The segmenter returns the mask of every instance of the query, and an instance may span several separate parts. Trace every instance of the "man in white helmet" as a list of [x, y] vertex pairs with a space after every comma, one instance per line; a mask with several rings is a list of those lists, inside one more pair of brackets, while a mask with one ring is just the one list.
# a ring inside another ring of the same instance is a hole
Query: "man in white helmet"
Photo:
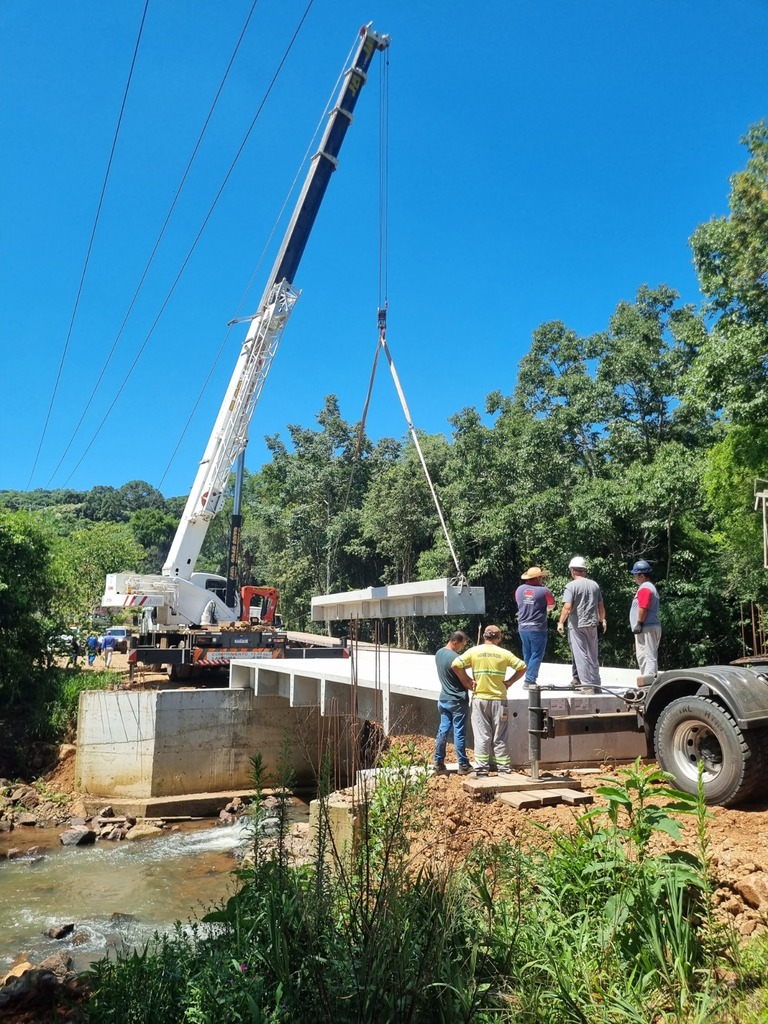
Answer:
[[572, 652], [576, 675], [583, 688], [600, 688], [600, 679], [598, 653], [598, 625], [604, 634], [607, 628], [604, 603], [599, 585], [588, 577], [585, 559], [580, 556], [574, 556], [569, 563], [571, 581], [566, 587], [563, 594], [563, 605], [557, 628], [558, 633], [563, 634], [568, 622], [568, 641]]

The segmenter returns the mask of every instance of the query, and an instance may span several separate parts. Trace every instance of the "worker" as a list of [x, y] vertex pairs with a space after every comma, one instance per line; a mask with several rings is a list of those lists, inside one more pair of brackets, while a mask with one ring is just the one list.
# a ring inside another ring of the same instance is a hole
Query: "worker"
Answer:
[[[510, 758], [507, 745], [508, 715], [507, 689], [525, 673], [526, 664], [509, 651], [500, 646], [501, 632], [497, 625], [489, 625], [483, 632], [483, 644], [473, 647], [454, 660], [451, 667], [462, 684], [474, 693], [471, 718], [475, 743], [474, 752], [477, 765], [475, 773], [476, 778], [486, 778], [491, 770], [506, 774], [511, 774]], [[509, 669], [513, 672], [510, 678], [505, 678]], [[466, 672], [469, 667], [472, 671], [472, 678]]]
[[108, 633], [101, 639], [101, 647], [105, 662], [105, 666], [108, 670], [111, 666], [113, 654], [116, 647], [116, 639], [112, 634]]
[[456, 657], [461, 654], [469, 643], [469, 637], [461, 630], [454, 632], [447, 643], [436, 652], [435, 661], [437, 672], [441, 687], [437, 704], [440, 715], [440, 726], [436, 737], [434, 759], [434, 774], [447, 774], [445, 763], [446, 746], [448, 735], [453, 731], [459, 774], [463, 775], [470, 774], [471, 766], [466, 751], [466, 724], [469, 711], [469, 694], [471, 687], [467, 687], [458, 678], [451, 666]]
[[96, 657], [99, 645], [98, 638], [92, 634], [87, 637], [86, 643], [87, 659], [88, 666], [92, 666]]
[[550, 574], [539, 566], [532, 566], [520, 578], [525, 582], [516, 589], [515, 598], [518, 608], [518, 630], [521, 638], [523, 659], [527, 666], [524, 682], [525, 687], [529, 689], [536, 686], [540, 667], [546, 649], [547, 639], [547, 616], [549, 611], [555, 608], [555, 600], [553, 594], [544, 584], [544, 578]]
[[563, 593], [563, 603], [557, 628], [559, 634], [564, 634], [566, 621], [568, 625], [568, 639], [576, 671], [574, 676], [580, 680], [580, 688], [592, 692], [600, 688], [600, 678], [598, 654], [598, 626], [606, 633], [607, 623], [602, 594], [598, 584], [588, 577], [586, 561], [582, 556], [574, 556], [569, 563], [571, 578]]
[[215, 600], [211, 599], [206, 605], [201, 616], [201, 626], [212, 626], [217, 624], [218, 618]]
[[630, 627], [634, 636], [636, 657], [640, 673], [638, 680], [638, 686], [647, 685], [658, 673], [658, 651], [662, 632], [659, 611], [660, 602], [658, 592], [650, 577], [653, 568], [646, 560], [637, 560], [630, 571], [637, 588], [629, 614]]

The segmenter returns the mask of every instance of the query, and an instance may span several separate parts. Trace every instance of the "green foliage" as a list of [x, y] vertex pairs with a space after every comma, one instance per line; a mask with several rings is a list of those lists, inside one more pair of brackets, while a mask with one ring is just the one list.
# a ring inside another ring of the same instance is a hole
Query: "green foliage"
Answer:
[[49, 537], [38, 517], [25, 512], [0, 512], [0, 701], [7, 712], [18, 703], [33, 699], [44, 675], [47, 641], [54, 631], [52, 610], [57, 581], [52, 562]]
[[[93, 1024], [122, 1020], [171, 1024], [183, 1021], [381, 1022], [529, 1022], [539, 1024], [604, 1024], [616, 1022], [698, 1024], [717, 1020], [724, 996], [718, 977], [730, 954], [730, 936], [712, 926], [704, 799], [672, 791], [664, 774], [636, 763], [600, 789], [608, 808], [576, 818], [572, 832], [545, 831], [543, 847], [531, 852], [513, 846], [477, 847], [465, 861], [448, 871], [413, 864], [410, 841], [420, 833], [427, 794], [425, 766], [407, 750], [395, 750], [383, 761], [354, 854], [337, 858], [332, 868], [322, 841], [322, 814], [313, 866], [292, 869], [274, 851], [240, 872], [241, 889], [197, 926], [181, 930], [140, 952], [95, 964], [89, 976], [95, 991], [85, 1016]], [[652, 836], [677, 836], [681, 817], [695, 821], [701, 843], [698, 857], [655, 852]], [[255, 758], [255, 776], [263, 781], [263, 768]], [[744, 972], [756, 970], [759, 957]]]
[[80, 671], [76, 669], [61, 669], [53, 668], [47, 674], [47, 684], [41, 701], [30, 711], [29, 726], [29, 733], [33, 738], [54, 743], [59, 743], [72, 740], [76, 736], [77, 718], [80, 694], [89, 690], [102, 690], [115, 685], [120, 678], [116, 673], [106, 672]]
[[133, 538], [130, 527], [126, 524], [99, 522], [80, 527], [58, 542], [55, 548], [55, 567], [62, 584], [57, 595], [57, 607], [61, 621], [89, 623], [94, 607], [100, 603], [106, 575], [111, 572], [137, 570], [144, 557], [142, 550]]
[[597, 791], [609, 802], [606, 810], [592, 811], [578, 819], [572, 834], [554, 834], [552, 852], [533, 854], [538, 914], [521, 936], [528, 955], [519, 980], [531, 1019], [546, 1021], [695, 1021], [712, 1019], [718, 1002], [715, 964], [725, 951], [711, 925], [709, 880], [705, 844], [699, 858], [677, 852], [653, 854], [650, 837], [659, 832], [678, 838], [680, 830], [678, 815], [695, 815], [703, 833], [706, 813], [702, 797], [691, 797], [668, 788], [669, 777], [655, 769], [643, 769], [639, 762], [622, 772], [623, 782], [606, 784]]

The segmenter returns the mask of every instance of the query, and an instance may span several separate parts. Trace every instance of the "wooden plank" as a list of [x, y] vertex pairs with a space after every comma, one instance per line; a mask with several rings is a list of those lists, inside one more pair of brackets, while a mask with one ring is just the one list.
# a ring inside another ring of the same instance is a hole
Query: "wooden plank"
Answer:
[[542, 807], [542, 794], [526, 791], [522, 792], [506, 792], [497, 794], [496, 799], [509, 805], [517, 809], [526, 809]]
[[594, 797], [590, 794], [570, 789], [564, 789], [560, 790], [551, 790], [547, 793], [556, 797], [558, 802], [562, 802], [571, 805], [586, 805], [594, 802]]
[[579, 781], [565, 776], [544, 775], [538, 779], [534, 779], [519, 772], [514, 772], [510, 775], [502, 774], [492, 774], [486, 777], [476, 778], [472, 776], [461, 777], [465, 790], [475, 794], [486, 791], [495, 792], [534, 791], [553, 789], [561, 790], [567, 788], [578, 791], [581, 787]]

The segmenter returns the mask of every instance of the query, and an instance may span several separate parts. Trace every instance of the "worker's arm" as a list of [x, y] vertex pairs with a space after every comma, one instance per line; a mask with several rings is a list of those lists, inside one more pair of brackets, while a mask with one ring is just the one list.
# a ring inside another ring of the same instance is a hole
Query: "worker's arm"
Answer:
[[454, 663], [452, 666], [452, 670], [465, 688], [470, 691], [474, 691], [474, 682], [463, 667], [458, 666]]
[[505, 680], [505, 685], [507, 689], [515, 682], [519, 679], [525, 674], [527, 668], [527, 664], [523, 663], [521, 668], [514, 672], [514, 674], [509, 678]]
[[565, 628], [565, 623], [567, 620], [572, 608], [572, 602], [565, 602], [562, 607], [557, 627], [557, 632], [563, 635]]
[[598, 610], [600, 621], [602, 628], [602, 632], [605, 633], [607, 629], [607, 622], [604, 604], [601, 600], [598, 605]]

